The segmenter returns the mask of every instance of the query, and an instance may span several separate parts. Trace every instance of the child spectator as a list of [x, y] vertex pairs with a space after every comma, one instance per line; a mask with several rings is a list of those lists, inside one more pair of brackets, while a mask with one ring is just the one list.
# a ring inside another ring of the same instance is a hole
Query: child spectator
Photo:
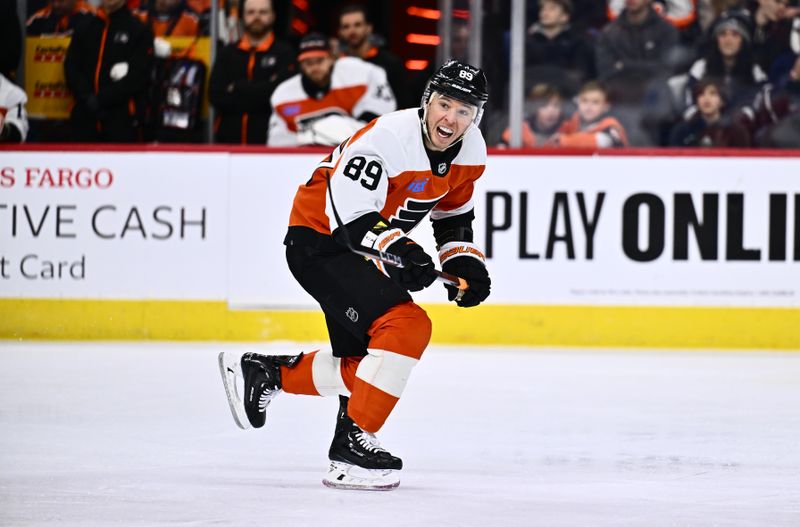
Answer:
[[[538, 84], [531, 89], [526, 104], [526, 117], [522, 125], [522, 146], [526, 148], [540, 147], [545, 145], [548, 140], [558, 129], [564, 120], [564, 103], [562, 95], [557, 88], [546, 84]], [[502, 145], [510, 145], [510, 127], [502, 133]]]
[[670, 146], [691, 147], [734, 147], [745, 148], [751, 145], [750, 135], [746, 128], [724, 113], [725, 103], [721, 82], [711, 79], [704, 79], [694, 86], [694, 102], [698, 110], [692, 117], [676, 126], [673, 131], [670, 141]]
[[550, 139], [549, 144], [565, 147], [592, 148], [623, 147], [628, 145], [626, 133], [623, 127], [617, 119], [609, 114], [610, 104], [607, 91], [602, 85], [595, 81], [591, 81], [582, 87], [577, 98], [578, 109], [571, 118], [560, 126], [557, 133]]

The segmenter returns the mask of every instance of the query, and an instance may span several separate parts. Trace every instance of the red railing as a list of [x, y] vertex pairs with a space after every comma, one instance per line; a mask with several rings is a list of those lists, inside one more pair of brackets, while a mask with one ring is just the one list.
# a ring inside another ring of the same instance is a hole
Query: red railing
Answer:
[[[207, 144], [92, 144], [70, 143], [27, 143], [29, 144], [0, 145], [0, 151], [20, 151], [43, 152], [60, 151], [69, 152], [213, 152], [279, 154], [304, 154], [313, 153], [326, 154], [331, 151], [332, 147], [303, 147], [281, 148], [254, 146]], [[489, 155], [569, 156], [594, 156], [613, 157], [617, 156], [682, 157], [796, 157], [800, 158], [800, 149], [766, 149], [702, 148], [629, 148], [607, 149], [545, 148], [530, 149], [489, 148]]]

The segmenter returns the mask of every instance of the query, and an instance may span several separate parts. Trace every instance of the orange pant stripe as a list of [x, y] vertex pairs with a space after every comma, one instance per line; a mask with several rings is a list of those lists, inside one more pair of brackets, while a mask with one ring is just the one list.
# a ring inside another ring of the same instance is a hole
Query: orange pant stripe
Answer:
[[354, 389], [348, 405], [348, 415], [363, 429], [372, 433], [377, 432], [383, 425], [399, 399], [371, 385], [356, 377], [354, 381]]
[[369, 344], [370, 348], [386, 350], [417, 359], [419, 359], [429, 342], [432, 330], [431, 322], [426, 313], [422, 308], [412, 302], [407, 302], [392, 307], [373, 322], [367, 332], [371, 338]]

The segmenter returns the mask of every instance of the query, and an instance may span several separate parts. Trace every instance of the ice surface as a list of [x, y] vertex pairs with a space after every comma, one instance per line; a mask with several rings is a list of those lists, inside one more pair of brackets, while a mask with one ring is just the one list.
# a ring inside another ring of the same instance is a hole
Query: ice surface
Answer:
[[242, 431], [233, 424], [218, 374], [216, 356], [221, 349], [290, 353], [310, 347], [291, 343], [251, 346], [224, 344], [16, 343], [0, 341], [0, 525], [152, 526], [157, 525], [238, 525], [347, 527], [446, 526], [800, 526], [800, 353], [510, 349], [431, 347], [416, 368], [403, 398], [378, 437], [405, 462], [400, 489], [385, 494], [329, 490], [321, 485], [337, 406], [337, 400], [282, 395], [271, 404], [265, 429]]

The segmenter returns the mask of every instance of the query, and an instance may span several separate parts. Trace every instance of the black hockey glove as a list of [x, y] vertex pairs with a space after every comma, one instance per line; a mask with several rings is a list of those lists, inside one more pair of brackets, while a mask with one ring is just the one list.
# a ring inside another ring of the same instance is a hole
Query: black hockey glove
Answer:
[[432, 258], [415, 242], [408, 237], [402, 236], [387, 247], [385, 251], [401, 257], [406, 264], [404, 268], [400, 268], [386, 264], [384, 267], [390, 278], [402, 287], [410, 291], [419, 291], [429, 286], [436, 280], [435, 267]]
[[459, 290], [455, 286], [445, 285], [449, 301], [455, 301], [459, 307], [473, 307], [478, 305], [489, 296], [491, 283], [488, 272], [485, 266], [483, 254], [474, 244], [466, 242], [450, 242], [441, 247], [439, 255], [443, 271], [461, 278], [467, 281], [469, 287], [464, 293], [460, 300], [456, 300]]

